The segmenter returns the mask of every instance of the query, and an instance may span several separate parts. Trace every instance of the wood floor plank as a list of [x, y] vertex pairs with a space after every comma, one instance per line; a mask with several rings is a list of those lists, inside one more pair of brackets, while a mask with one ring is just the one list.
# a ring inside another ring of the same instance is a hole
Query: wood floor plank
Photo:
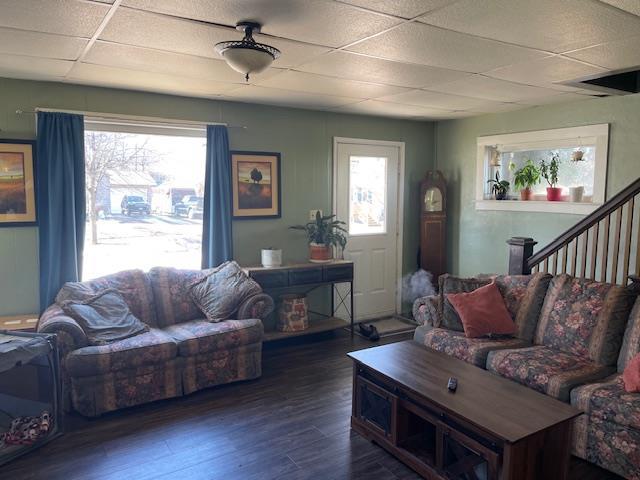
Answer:
[[[375, 445], [350, 430], [352, 365], [345, 353], [374, 345], [359, 336], [352, 340], [347, 334], [339, 333], [266, 347], [263, 356], [263, 376], [257, 380], [213, 388], [184, 397], [131, 408], [91, 420], [73, 414], [66, 418], [67, 434], [43, 448], [2, 467], [0, 477], [15, 480], [172, 480], [176, 479], [239, 480], [418, 480], [417, 474]], [[570, 480], [615, 480], [620, 478], [574, 458]], [[407, 339], [406, 334], [384, 339], [380, 343]]]

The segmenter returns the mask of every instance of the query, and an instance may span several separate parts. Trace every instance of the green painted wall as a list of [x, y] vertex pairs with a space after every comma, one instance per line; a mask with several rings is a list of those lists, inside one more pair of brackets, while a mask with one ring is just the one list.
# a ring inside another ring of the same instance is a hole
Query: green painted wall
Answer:
[[629, 96], [592, 99], [569, 103], [531, 108], [500, 114], [487, 115], [466, 119], [439, 122], [436, 126], [436, 151], [437, 167], [443, 170], [448, 180], [449, 216], [448, 230], [449, 240], [449, 268], [451, 272], [463, 275], [482, 273], [506, 272], [508, 257], [505, 241], [512, 236], [531, 236], [543, 246], [583, 217], [576, 215], [565, 214], [494, 212], [476, 211], [474, 206], [476, 155], [476, 140], [477, 136], [603, 123], [610, 123], [607, 199], [640, 176], [640, 95]]
[[[418, 122], [227, 102], [62, 84], [5, 79], [0, 79], [0, 138], [29, 138], [35, 137], [35, 120], [33, 115], [15, 115], [16, 109], [30, 110], [41, 107], [216, 122], [248, 126], [246, 130], [230, 129], [230, 148], [242, 150], [277, 151], [282, 153], [283, 216], [277, 220], [238, 221], [234, 223], [234, 242], [236, 258], [242, 263], [259, 263], [259, 248], [272, 245], [283, 246], [286, 261], [306, 259], [306, 243], [286, 229], [289, 225], [306, 221], [310, 209], [319, 208], [328, 213], [331, 209], [332, 141], [335, 136], [406, 142], [404, 241], [403, 272], [414, 271], [419, 235], [416, 206], [418, 202], [417, 186], [420, 179], [434, 164], [433, 123]], [[37, 311], [38, 285], [37, 228], [0, 228], [0, 315], [27, 314]]]

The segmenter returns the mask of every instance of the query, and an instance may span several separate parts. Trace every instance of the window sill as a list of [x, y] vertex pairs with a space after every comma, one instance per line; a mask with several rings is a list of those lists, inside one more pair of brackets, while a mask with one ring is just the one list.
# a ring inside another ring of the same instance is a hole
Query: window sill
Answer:
[[602, 204], [594, 203], [575, 203], [564, 201], [551, 202], [549, 201], [537, 201], [533, 200], [529, 201], [509, 200], [476, 200], [475, 205], [476, 210], [498, 211], [533, 212], [556, 213], [560, 213], [580, 215], [588, 215], [597, 209]]

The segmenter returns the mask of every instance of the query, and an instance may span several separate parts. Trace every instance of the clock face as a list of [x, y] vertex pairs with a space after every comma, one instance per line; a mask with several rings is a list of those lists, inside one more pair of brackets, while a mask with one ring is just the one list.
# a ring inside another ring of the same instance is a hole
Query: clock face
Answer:
[[443, 209], [442, 193], [440, 189], [435, 187], [431, 187], [426, 190], [423, 201], [423, 211], [428, 212], [441, 212]]

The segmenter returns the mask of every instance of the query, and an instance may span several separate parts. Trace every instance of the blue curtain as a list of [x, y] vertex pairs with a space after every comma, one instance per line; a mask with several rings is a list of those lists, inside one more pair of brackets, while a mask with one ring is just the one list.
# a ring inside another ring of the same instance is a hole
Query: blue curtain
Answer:
[[232, 230], [231, 187], [231, 161], [227, 128], [221, 125], [208, 125], [207, 130], [206, 164], [203, 221], [202, 252], [202, 268], [211, 268], [233, 258]]
[[41, 311], [53, 302], [57, 293], [64, 283], [81, 279], [86, 210], [85, 189], [84, 116], [51, 112], [39, 112], [37, 120], [37, 196], [39, 231], [40, 299]]

